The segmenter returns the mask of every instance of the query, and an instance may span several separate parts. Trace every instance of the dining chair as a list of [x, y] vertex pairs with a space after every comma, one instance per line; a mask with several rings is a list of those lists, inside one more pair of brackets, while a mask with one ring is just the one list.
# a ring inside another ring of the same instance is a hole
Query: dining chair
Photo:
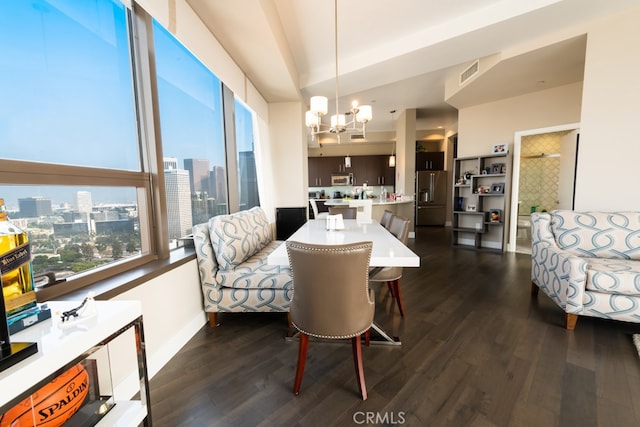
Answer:
[[389, 226], [391, 222], [391, 218], [395, 215], [392, 211], [388, 210], [384, 210], [380, 222], [381, 225], [387, 229], [388, 229]]
[[361, 334], [367, 334], [373, 322], [375, 299], [373, 290], [369, 288], [368, 273], [373, 242], [362, 242], [339, 245], [321, 245], [309, 244], [293, 241], [287, 241], [286, 246], [293, 282], [293, 295], [290, 307], [291, 324], [299, 331], [298, 359], [293, 391], [298, 396], [301, 386], [310, 336], [325, 339], [351, 339], [353, 356], [359, 390], [363, 400], [367, 399], [361, 348]]
[[[402, 277], [403, 267], [384, 267], [370, 278], [371, 282], [386, 282], [391, 295], [396, 301], [400, 313], [403, 318], [405, 316], [405, 312], [400, 289], [400, 278]], [[394, 215], [391, 219], [389, 227], [389, 232], [399, 239], [402, 243], [406, 245], [408, 241], [408, 237], [410, 220], [400, 216]]]
[[342, 214], [343, 215], [343, 219], [356, 219], [357, 215], [357, 208], [353, 207], [340, 207], [330, 206], [329, 209], [329, 214], [332, 215]]
[[318, 209], [317, 203], [315, 199], [309, 199], [309, 202], [312, 208], [314, 216], [314, 219], [323, 219], [327, 217], [328, 216], [328, 212], [319, 212]]

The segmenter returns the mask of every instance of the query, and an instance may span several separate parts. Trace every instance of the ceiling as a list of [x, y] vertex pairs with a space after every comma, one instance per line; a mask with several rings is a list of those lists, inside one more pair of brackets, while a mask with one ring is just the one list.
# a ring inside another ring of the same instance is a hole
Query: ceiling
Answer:
[[[345, 113], [353, 100], [372, 104], [374, 117], [367, 127], [368, 131], [391, 130], [391, 110], [417, 109], [418, 129], [455, 128], [459, 108], [580, 81], [583, 77], [586, 37], [583, 30], [586, 23], [637, 5], [639, 0], [462, 0], [338, 0], [338, 71], [339, 109]], [[302, 101], [306, 105], [311, 94], [329, 97], [329, 115], [335, 111], [336, 73], [333, 0], [186, 0], [268, 102]], [[458, 79], [459, 73], [475, 60], [484, 57], [494, 66], [483, 70], [460, 90], [445, 90], [446, 80]]]

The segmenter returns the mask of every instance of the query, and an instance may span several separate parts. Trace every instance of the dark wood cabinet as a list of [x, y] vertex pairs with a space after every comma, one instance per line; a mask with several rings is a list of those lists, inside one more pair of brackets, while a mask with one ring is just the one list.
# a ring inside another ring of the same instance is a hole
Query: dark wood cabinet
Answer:
[[331, 177], [332, 173], [340, 173], [340, 158], [344, 169], [344, 158], [332, 157], [308, 157], [308, 177], [309, 187], [327, 187], [331, 186]]
[[417, 152], [416, 155], [416, 171], [425, 170], [444, 170], [445, 163], [444, 158], [444, 152]]
[[395, 168], [390, 168], [388, 165], [388, 156], [384, 155], [370, 155], [368, 156], [362, 156], [352, 157], [352, 166], [354, 177], [354, 185], [361, 185], [366, 182], [369, 186], [388, 185], [395, 185]]
[[315, 157], [308, 157], [308, 171], [309, 187], [327, 187], [331, 186], [331, 174], [349, 173], [353, 174], [354, 180], [353, 185], [359, 186], [366, 182], [369, 186], [380, 185], [384, 185], [391, 186], [395, 185], [395, 169], [388, 166], [388, 156], [384, 155], [370, 155], [366, 156], [351, 156], [351, 167], [345, 168], [345, 156]]

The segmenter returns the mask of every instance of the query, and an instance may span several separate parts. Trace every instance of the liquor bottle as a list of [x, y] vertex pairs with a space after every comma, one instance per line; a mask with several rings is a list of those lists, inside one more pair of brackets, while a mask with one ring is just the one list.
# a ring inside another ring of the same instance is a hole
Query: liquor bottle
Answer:
[[31, 256], [28, 235], [8, 220], [4, 203], [4, 199], [0, 199], [0, 270], [2, 281], [2, 288], [6, 306], [7, 317], [36, 306], [36, 296], [34, 288], [34, 282], [31, 264]]

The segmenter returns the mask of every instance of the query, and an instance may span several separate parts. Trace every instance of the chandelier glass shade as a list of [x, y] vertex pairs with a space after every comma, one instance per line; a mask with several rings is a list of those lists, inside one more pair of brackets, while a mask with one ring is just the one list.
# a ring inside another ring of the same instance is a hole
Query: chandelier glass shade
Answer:
[[372, 107], [369, 105], [359, 105], [357, 101], [353, 101], [350, 110], [344, 114], [340, 114], [338, 102], [339, 97], [338, 88], [338, 31], [337, 8], [337, 0], [334, 0], [334, 13], [335, 57], [335, 114], [331, 115], [329, 124], [323, 123], [322, 119], [328, 112], [328, 99], [323, 96], [312, 96], [310, 99], [310, 107], [305, 116], [305, 125], [310, 129], [313, 140], [317, 135], [328, 133], [336, 134], [340, 143], [340, 134], [344, 132], [357, 132], [362, 133], [366, 138], [366, 123], [372, 119]]

